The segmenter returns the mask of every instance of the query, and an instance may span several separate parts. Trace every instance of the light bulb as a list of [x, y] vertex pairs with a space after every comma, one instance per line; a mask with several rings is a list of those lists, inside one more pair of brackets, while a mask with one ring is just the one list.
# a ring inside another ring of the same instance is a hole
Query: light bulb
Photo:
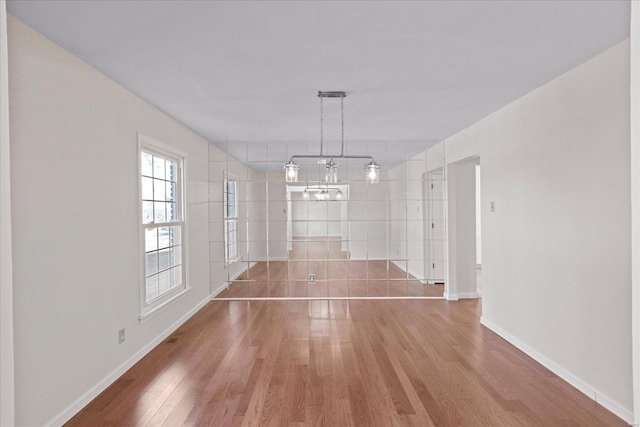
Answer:
[[373, 184], [377, 184], [379, 181], [379, 174], [380, 166], [372, 160], [371, 162], [365, 165], [366, 177], [367, 184], [368, 183]]
[[296, 164], [291, 161], [288, 162], [284, 164], [285, 172], [285, 178], [286, 182], [297, 182], [298, 180], [298, 175], [299, 165]]

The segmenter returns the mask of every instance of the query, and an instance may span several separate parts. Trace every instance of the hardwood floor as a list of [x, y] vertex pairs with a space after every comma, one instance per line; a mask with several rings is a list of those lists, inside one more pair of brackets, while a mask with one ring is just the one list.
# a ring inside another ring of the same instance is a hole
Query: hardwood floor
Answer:
[[316, 426], [620, 426], [625, 423], [487, 329], [479, 324], [479, 300], [451, 302], [439, 300], [316, 300], [312, 301], [212, 301], [72, 419], [68, 426]]
[[[280, 261], [260, 262], [231, 282], [228, 288], [219, 293], [215, 298], [315, 297], [443, 297], [444, 285], [425, 284], [409, 275], [393, 264], [386, 261], [355, 261], [347, 260], [321, 261], [317, 260], [293, 261]], [[309, 283], [309, 273], [315, 274], [315, 283]]]
[[[293, 239], [288, 261], [258, 262], [231, 282], [228, 288], [218, 294], [216, 298], [320, 297], [443, 297], [444, 285], [423, 283], [397, 265], [406, 265], [407, 260], [398, 260], [394, 262], [386, 260], [353, 260], [348, 258], [348, 253], [342, 250], [341, 240], [322, 238]], [[309, 283], [309, 274], [315, 275], [315, 283]]]

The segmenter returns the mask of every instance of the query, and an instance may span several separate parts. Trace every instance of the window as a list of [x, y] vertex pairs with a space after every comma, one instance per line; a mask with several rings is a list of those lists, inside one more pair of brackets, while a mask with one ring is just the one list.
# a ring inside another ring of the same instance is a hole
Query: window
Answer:
[[224, 181], [224, 202], [223, 206], [225, 250], [225, 260], [227, 264], [231, 264], [239, 259], [238, 252], [238, 225], [237, 202], [237, 179], [228, 175]]
[[139, 135], [140, 154], [141, 204], [142, 243], [144, 279], [141, 285], [141, 318], [178, 296], [186, 287], [184, 261], [183, 174], [184, 158], [144, 136]]

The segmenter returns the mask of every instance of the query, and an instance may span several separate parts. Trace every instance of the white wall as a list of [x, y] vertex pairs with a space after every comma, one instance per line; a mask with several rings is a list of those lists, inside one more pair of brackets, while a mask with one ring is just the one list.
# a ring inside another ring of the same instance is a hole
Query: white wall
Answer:
[[477, 158], [472, 158], [452, 163], [447, 166], [448, 210], [448, 245], [449, 275], [447, 299], [472, 298], [477, 298], [476, 259], [476, 187], [475, 183]]
[[[427, 257], [433, 256], [433, 260], [441, 261], [446, 257], [444, 253], [430, 254], [425, 227], [428, 216], [425, 212], [427, 205], [425, 201], [426, 194], [424, 186], [425, 173], [430, 170], [435, 170], [444, 166], [444, 152], [442, 143], [432, 149], [418, 154], [388, 172], [388, 190], [389, 198], [387, 202], [389, 211], [389, 259], [397, 260], [396, 264], [413, 276], [421, 280], [442, 278], [429, 278], [426, 268]], [[441, 249], [442, 245], [436, 244], [434, 248]], [[440, 222], [435, 226], [441, 226]]]
[[[15, 19], [9, 17], [9, 32], [12, 190], [15, 333], [16, 425], [62, 424], [168, 331], [175, 327], [209, 298], [207, 195], [207, 142], [187, 129]], [[164, 310], [141, 324], [139, 320], [139, 210], [137, 152], [137, 131], [171, 145], [187, 154], [186, 185], [186, 210], [189, 259], [188, 274], [191, 291]], [[118, 344], [119, 328], [126, 328], [126, 342]]]
[[295, 237], [341, 237], [341, 202], [334, 199], [324, 201], [316, 200], [312, 192], [308, 200], [304, 199], [301, 192], [293, 192], [291, 195], [291, 201], [292, 235]]
[[[627, 421], [632, 420], [631, 303], [630, 214], [629, 45], [628, 39], [498, 111], [446, 141], [447, 160], [452, 161], [479, 154], [482, 162], [482, 183], [483, 323], [515, 344]], [[495, 212], [488, 211], [492, 200], [495, 204]]]
[[390, 240], [395, 238], [390, 234], [388, 219], [388, 212], [392, 204], [389, 198], [388, 186], [392, 183], [387, 179], [381, 179], [379, 184], [366, 184], [362, 173], [352, 173], [344, 178], [349, 181], [349, 198], [347, 206], [348, 229], [350, 258], [354, 260], [384, 260], [392, 258], [389, 250]]
[[10, 163], [9, 120], [8, 69], [6, 13], [6, 4], [4, 0], [0, 0], [0, 426], [9, 426], [14, 425], [14, 357], [13, 310], [13, 292], [11, 214]]

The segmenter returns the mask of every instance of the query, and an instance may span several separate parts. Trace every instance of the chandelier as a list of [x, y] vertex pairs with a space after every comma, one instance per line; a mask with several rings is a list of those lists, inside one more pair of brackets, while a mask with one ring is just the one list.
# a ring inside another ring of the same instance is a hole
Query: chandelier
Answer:
[[[380, 165], [376, 163], [372, 156], [348, 155], [344, 155], [344, 99], [348, 94], [343, 91], [318, 91], [317, 95], [320, 99], [320, 153], [316, 155], [295, 155], [291, 156], [288, 162], [284, 163], [285, 175], [286, 182], [297, 182], [300, 165], [296, 163], [296, 159], [318, 159], [318, 163], [324, 163], [325, 171], [325, 182], [330, 183], [338, 183], [338, 173], [339, 164], [334, 161], [334, 159], [362, 159], [369, 160], [365, 165], [365, 179], [367, 183], [376, 184], [379, 182], [380, 170]], [[339, 155], [324, 154], [323, 125], [323, 102], [324, 98], [340, 98], [341, 114], [341, 151]]]
[[303, 199], [308, 200], [312, 192], [317, 200], [329, 200], [331, 196], [331, 191], [335, 191], [334, 196], [335, 200], [341, 200], [343, 195], [342, 191], [338, 188], [332, 187], [316, 187], [306, 187], [303, 191]]

